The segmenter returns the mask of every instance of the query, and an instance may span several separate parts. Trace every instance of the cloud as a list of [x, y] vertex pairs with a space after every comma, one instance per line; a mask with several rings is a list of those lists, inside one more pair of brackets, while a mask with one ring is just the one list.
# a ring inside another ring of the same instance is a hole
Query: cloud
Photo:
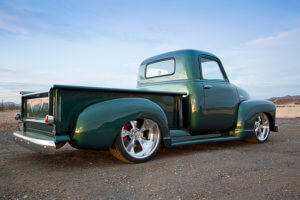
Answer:
[[59, 25], [60, 22], [51, 20], [51, 15], [41, 11], [37, 9], [32, 9], [31, 7], [22, 5], [19, 1], [18, 3], [6, 5], [4, 8], [0, 9], [0, 34], [5, 35], [19, 36], [22, 38], [28, 38], [34, 34], [41, 33], [48, 35], [51, 34], [51, 35], [60, 34], [65, 31], [62, 27], [66, 27], [64, 25], [60, 26]]
[[35, 92], [42, 91], [46, 91], [51, 88], [49, 87], [52, 85], [48, 84], [44, 84], [30, 83], [24, 83], [18, 82], [20, 83], [12, 82], [0, 82], [0, 100], [7, 101], [11, 101], [16, 103], [20, 103], [21, 99], [19, 92], [22, 91], [28, 91]]
[[0, 72], [13, 72], [15, 71], [7, 67], [4, 67], [0, 66]]
[[[74, 2], [71, 4], [64, 1], [58, 2], [55, 4], [46, 1], [42, 3], [12, 1], [0, 6], [0, 35], [14, 35], [21, 36], [21, 38], [35, 38], [32, 36], [44, 36], [61, 39], [68, 41], [80, 41], [83, 37], [85, 42], [94, 39], [113, 40], [118, 42], [137, 43], [149, 45], [158, 45], [164, 43], [168, 38], [165, 34], [172, 35], [173, 31], [167, 32], [165, 28], [159, 25], [149, 25], [145, 22], [137, 23], [130, 18], [130, 16], [126, 16], [112, 15], [105, 9], [110, 3], [105, 5], [95, 2], [95, 5], [87, 5], [83, 6], [82, 2]], [[98, 9], [94, 10], [97, 5]]]
[[0, 11], [0, 31], [16, 34], [24, 36], [26, 36], [30, 34], [30, 30], [27, 29], [18, 24], [19, 20], [16, 16], [11, 15], [3, 11]]
[[292, 95], [300, 94], [300, 58], [299, 54], [300, 50], [300, 28], [289, 31], [282, 32], [274, 36], [260, 38], [247, 42], [242, 45], [220, 53], [223, 63], [232, 82], [248, 90], [254, 98], [268, 98], [274, 96], [281, 96], [289, 94]]
[[10, 24], [6, 22], [4, 22], [0, 20], [0, 30], [3, 31], [11, 33], [16, 34], [23, 36], [27, 36], [31, 33], [28, 29], [16, 26], [17, 25]]
[[291, 45], [295, 42], [295, 38], [297, 41], [297, 37], [299, 40], [300, 28], [287, 32], [282, 32], [275, 36], [267, 37], [265, 38], [261, 38], [250, 41], [245, 44], [248, 46], [255, 46], [253, 47], [259, 46], [260, 48], [273, 47], [277, 47], [283, 45]]

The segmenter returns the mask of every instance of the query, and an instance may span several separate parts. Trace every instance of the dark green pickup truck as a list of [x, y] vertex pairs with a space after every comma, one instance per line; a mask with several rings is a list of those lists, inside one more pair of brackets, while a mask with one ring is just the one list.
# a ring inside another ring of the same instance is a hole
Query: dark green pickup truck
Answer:
[[275, 115], [276, 107], [272, 102], [261, 100], [250, 100], [248, 93], [240, 88], [230, 83], [220, 60], [214, 55], [206, 52], [194, 50], [180, 50], [159, 55], [149, 58], [142, 62], [139, 69], [137, 89], [112, 89], [108, 88], [55, 85], [47, 92], [22, 94], [21, 113], [14, 116], [19, 122], [19, 130], [13, 133], [14, 139], [17, 143], [30, 149], [45, 153], [53, 153], [67, 142], [74, 148], [83, 149], [109, 149], [114, 156], [123, 161], [130, 162], [143, 162], [153, 157], [162, 143], [167, 147], [222, 141], [245, 139], [260, 143], [265, 142], [268, 138], [270, 131], [278, 131], [275, 122]]

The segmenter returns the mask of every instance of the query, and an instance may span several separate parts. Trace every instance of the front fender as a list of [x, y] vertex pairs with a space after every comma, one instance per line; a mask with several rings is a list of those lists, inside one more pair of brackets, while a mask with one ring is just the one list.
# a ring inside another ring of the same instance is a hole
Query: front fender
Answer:
[[275, 118], [276, 106], [272, 102], [263, 100], [248, 100], [240, 103], [239, 107], [238, 112], [237, 124], [235, 130], [231, 132], [231, 135], [240, 136], [241, 138], [245, 138], [252, 137], [254, 134], [254, 123], [258, 113], [266, 113], [269, 118], [271, 124], [271, 130], [275, 130]]
[[71, 140], [70, 144], [74, 147], [78, 148], [99, 149], [106, 149], [110, 147], [113, 143], [116, 137], [119, 133], [124, 124], [131, 120], [139, 118], [148, 118], [154, 121], [158, 124], [164, 138], [165, 137], [169, 136], [168, 122], [165, 114], [161, 107], [155, 103], [147, 99], [141, 98], [121, 98], [97, 103], [89, 106], [82, 111], [79, 115], [77, 119], [74, 132], [72, 133]]

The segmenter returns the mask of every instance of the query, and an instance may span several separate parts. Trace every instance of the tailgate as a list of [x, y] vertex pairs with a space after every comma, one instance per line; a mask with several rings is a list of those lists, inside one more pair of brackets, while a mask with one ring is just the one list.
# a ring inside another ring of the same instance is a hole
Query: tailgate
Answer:
[[49, 97], [50, 92], [44, 92], [40, 93], [33, 93], [22, 96], [21, 120], [19, 122], [19, 131], [14, 132], [14, 136], [15, 142], [29, 149], [45, 153], [54, 153], [56, 146], [56, 128], [54, 120], [50, 123], [46, 124], [45, 119], [46, 115], [53, 115], [51, 105], [53, 105]]
[[51, 113], [49, 113], [50, 109], [49, 104], [50, 106], [49, 97], [49, 92], [42, 92], [44, 93], [39, 93], [26, 95], [22, 96], [22, 113], [21, 113], [23, 121], [23, 128], [24, 132], [32, 132], [46, 136], [52, 137], [55, 138], [55, 128], [54, 124], [46, 124], [45, 121], [45, 116]]

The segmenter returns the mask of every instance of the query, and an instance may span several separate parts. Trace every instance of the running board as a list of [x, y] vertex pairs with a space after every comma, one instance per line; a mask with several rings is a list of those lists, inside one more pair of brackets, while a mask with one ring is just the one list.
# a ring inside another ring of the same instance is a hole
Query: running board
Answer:
[[216, 142], [229, 141], [234, 140], [238, 140], [241, 138], [238, 136], [232, 136], [222, 137], [204, 138], [200, 138], [196, 136], [190, 136], [190, 137], [172, 138], [171, 139], [171, 147], [181, 146], [185, 145], [198, 144], [203, 143]]

